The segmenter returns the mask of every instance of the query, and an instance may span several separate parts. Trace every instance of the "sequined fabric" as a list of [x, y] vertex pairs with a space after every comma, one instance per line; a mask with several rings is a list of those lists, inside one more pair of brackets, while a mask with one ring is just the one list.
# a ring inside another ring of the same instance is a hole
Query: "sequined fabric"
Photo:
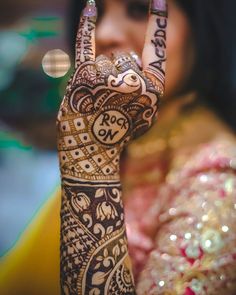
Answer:
[[137, 295], [149, 294], [162, 294], [189, 295], [218, 294], [231, 295], [236, 294], [236, 149], [235, 142], [223, 139], [218, 139], [200, 146], [191, 153], [180, 153], [173, 159], [170, 171], [161, 184], [137, 188], [131, 192], [132, 196], [128, 199], [126, 208], [128, 237], [130, 242], [130, 253], [133, 259], [134, 269], [137, 282]]

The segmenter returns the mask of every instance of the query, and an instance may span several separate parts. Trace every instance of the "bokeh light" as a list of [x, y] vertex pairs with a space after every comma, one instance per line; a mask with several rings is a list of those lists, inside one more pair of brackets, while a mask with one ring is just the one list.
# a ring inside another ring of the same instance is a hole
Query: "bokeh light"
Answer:
[[47, 52], [44, 56], [42, 60], [42, 66], [44, 71], [47, 75], [51, 77], [56, 78], [62, 77], [67, 74], [71, 66], [70, 59], [67, 53], [60, 49], [55, 49]]

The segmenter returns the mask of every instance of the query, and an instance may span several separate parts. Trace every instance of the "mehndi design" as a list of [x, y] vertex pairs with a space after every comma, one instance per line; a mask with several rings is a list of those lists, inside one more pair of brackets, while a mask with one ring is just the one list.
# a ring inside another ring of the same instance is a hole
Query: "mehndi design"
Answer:
[[[109, 294], [135, 294], [131, 265], [128, 253], [119, 172], [120, 153], [124, 147], [130, 140], [143, 134], [152, 126], [157, 114], [159, 100], [163, 93], [164, 86], [165, 58], [165, 32], [167, 23], [165, 14], [151, 14], [144, 55], [148, 53], [148, 58], [143, 58], [144, 71], [142, 72], [131, 55], [124, 53], [113, 55], [112, 60], [104, 56], [95, 57], [95, 35], [96, 7], [94, 1], [88, 1], [81, 20], [77, 36], [76, 55], [76, 70], [68, 85], [58, 116], [57, 124], [58, 132], [58, 145], [62, 182], [61, 233], [61, 278], [62, 294], [84, 294], [88, 295]], [[157, 34], [161, 29], [164, 34]], [[160, 52], [164, 53], [161, 58]]]

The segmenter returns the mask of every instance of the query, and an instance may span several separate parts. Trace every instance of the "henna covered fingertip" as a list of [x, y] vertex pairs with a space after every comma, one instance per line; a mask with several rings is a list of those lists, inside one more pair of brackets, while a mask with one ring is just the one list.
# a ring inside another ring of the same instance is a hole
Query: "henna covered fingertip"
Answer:
[[83, 11], [83, 16], [88, 17], [97, 17], [97, 11], [96, 2], [93, 0], [88, 0], [86, 6]]

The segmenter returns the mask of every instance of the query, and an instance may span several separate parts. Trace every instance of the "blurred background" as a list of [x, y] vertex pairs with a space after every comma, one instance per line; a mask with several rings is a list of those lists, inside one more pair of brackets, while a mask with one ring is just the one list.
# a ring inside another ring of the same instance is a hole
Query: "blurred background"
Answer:
[[[49, 0], [45, 1], [33, 0], [1, 0], [0, 6], [0, 139], [0, 258], [4, 256], [16, 243], [21, 235], [42, 207], [58, 189], [60, 184], [56, 144], [55, 120], [58, 108], [63, 95], [72, 66], [72, 59], [66, 32], [66, 24], [70, 1], [62, 0]], [[234, 57], [231, 64], [233, 81], [227, 81], [235, 86], [236, 59]], [[226, 38], [236, 33], [228, 29]], [[234, 38], [232, 48], [236, 46]]]
[[[68, 12], [73, 8], [69, 7], [70, 1], [66, 0], [49, 0], [45, 1], [33, 0], [0, 0], [0, 7], [0, 162], [0, 263], [5, 260], [7, 279], [1, 275], [1, 263], [0, 267], [0, 284], [6, 281], [7, 288], [13, 284], [22, 286], [22, 290], [33, 288], [28, 293], [0, 292], [4, 295], [16, 295], [59, 294], [59, 248], [54, 247], [59, 244], [59, 196], [58, 192], [60, 185], [59, 167], [56, 149], [56, 131], [55, 124], [58, 107], [64, 94], [67, 81], [73, 67], [70, 46], [72, 40], [68, 40]], [[221, 41], [229, 40], [226, 52], [224, 57], [227, 62], [221, 64], [217, 59], [213, 63], [219, 63], [223, 73], [233, 72], [214, 86], [219, 96], [219, 106], [225, 107], [225, 103], [222, 99], [229, 84], [232, 88], [231, 97], [235, 98], [236, 81], [236, 62], [235, 53], [236, 43], [234, 22], [232, 16], [224, 26], [225, 31], [218, 28], [224, 36]], [[27, 230], [38, 215], [53, 211], [54, 215], [48, 214], [43, 227], [40, 217], [37, 226], [37, 235], [31, 232], [30, 237], [27, 241]], [[233, 13], [234, 0], [227, 0], [223, 6], [225, 15]], [[26, 272], [32, 275], [31, 287], [29, 287], [30, 276], [24, 276], [22, 265], [26, 268]], [[231, 108], [232, 118], [235, 123], [235, 107], [227, 106]], [[207, 31], [203, 25], [203, 30], [198, 28], [200, 33], [204, 32], [204, 39]], [[204, 52], [210, 41], [210, 36], [204, 44]], [[30, 238], [35, 239], [33, 243], [28, 243]], [[205, 70], [205, 65], [202, 61], [201, 65]], [[235, 99], [232, 100], [232, 105], [235, 106]], [[40, 288], [44, 288], [48, 291], [43, 292]], [[77, 5], [83, 0], [77, 0]], [[26, 266], [25, 261], [30, 262]], [[40, 278], [44, 278], [43, 284]], [[208, 50], [214, 49], [209, 46]], [[74, 24], [70, 24], [72, 29]], [[42, 249], [42, 244], [46, 249]], [[227, 6], [226, 2], [231, 4]]]
[[0, 246], [0, 257], [4, 256], [14, 245], [40, 208], [46, 202], [59, 186], [59, 174], [58, 163], [55, 145], [55, 123], [56, 113], [65, 88], [66, 82], [70, 73], [71, 65], [65, 31], [65, 24], [68, 1], [64, 0], [50, 0], [46, 1], [32, 0], [8, 0], [0, 2], [0, 99], [1, 103], [0, 114]]

